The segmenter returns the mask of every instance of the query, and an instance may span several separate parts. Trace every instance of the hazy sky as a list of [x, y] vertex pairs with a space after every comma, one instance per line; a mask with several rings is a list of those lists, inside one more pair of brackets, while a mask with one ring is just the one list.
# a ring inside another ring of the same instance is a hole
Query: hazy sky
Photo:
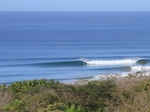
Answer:
[[0, 0], [0, 11], [150, 11], [150, 0]]

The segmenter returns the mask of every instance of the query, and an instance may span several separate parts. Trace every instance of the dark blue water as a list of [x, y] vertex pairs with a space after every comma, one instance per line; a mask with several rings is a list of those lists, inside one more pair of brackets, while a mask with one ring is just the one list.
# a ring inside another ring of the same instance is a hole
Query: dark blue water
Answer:
[[103, 75], [121, 73], [119, 74], [140, 70], [140, 60], [146, 61], [147, 70], [150, 69], [149, 63], [150, 57], [150, 12], [0, 12], [0, 83], [7, 83], [15, 81], [25, 80], [32, 79], [38, 79], [42, 78], [51, 79], [62, 81], [66, 81], [83, 78], [91, 77], [91, 78], [99, 75]]

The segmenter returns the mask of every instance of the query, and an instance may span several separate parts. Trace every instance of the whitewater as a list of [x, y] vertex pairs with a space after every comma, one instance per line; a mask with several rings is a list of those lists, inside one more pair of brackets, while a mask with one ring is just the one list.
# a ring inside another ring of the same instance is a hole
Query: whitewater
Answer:
[[146, 70], [147, 76], [150, 71], [150, 12], [11, 12], [0, 12], [1, 17], [0, 18], [0, 83], [12, 83], [10, 82], [46, 78], [44, 79], [51, 79], [63, 82], [76, 80], [83, 79], [90, 79], [94, 80], [98, 79], [103, 76], [114, 75], [118, 74], [121, 76], [125, 76], [131, 73], [140, 72], [143, 66]]
[[137, 59], [126, 59], [122, 60], [96, 60], [88, 61], [84, 61], [89, 65], [93, 65], [97, 66], [95, 65], [100, 66], [108, 66], [113, 65], [111, 66], [116, 65], [128, 65], [137, 64], [135, 63], [139, 60]]

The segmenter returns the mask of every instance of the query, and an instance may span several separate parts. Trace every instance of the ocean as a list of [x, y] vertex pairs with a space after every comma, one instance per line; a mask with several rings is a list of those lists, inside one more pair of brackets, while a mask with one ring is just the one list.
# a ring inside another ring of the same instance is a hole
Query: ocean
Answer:
[[62, 82], [71, 81], [82, 79], [96, 80], [103, 76], [112, 75], [118, 74], [123, 75], [141, 70], [141, 66], [140, 62], [146, 62], [145, 66], [148, 73], [150, 69], [150, 12], [0, 12], [0, 83], [10, 83], [15, 81], [19, 81], [37, 79], [45, 78], [46, 79], [51, 79]]

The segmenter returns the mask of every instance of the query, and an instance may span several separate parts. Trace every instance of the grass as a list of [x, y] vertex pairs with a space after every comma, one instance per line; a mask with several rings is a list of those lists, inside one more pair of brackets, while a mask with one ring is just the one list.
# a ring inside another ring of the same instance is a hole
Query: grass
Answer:
[[146, 76], [141, 76], [129, 75], [129, 77], [120, 78], [116, 76], [109, 77], [104, 80], [90, 81], [79, 81], [74, 84], [64, 84], [59, 82], [55, 82], [52, 80], [48, 81], [44, 79], [19, 82], [15, 82], [8, 86], [0, 85], [0, 111], [5, 112], [150, 112], [150, 77]]

